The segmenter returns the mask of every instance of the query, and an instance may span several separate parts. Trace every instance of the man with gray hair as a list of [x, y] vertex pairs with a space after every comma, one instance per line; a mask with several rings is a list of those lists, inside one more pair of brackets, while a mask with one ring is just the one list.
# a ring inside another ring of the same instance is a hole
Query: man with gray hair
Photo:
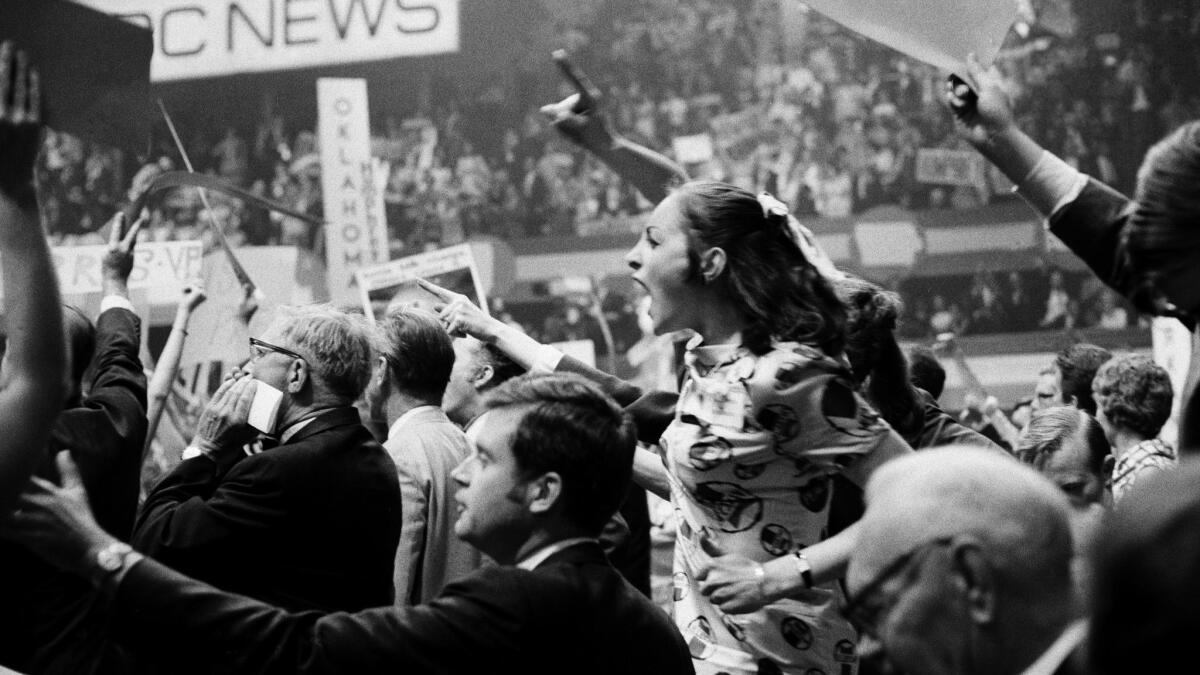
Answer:
[[[141, 509], [131, 543], [140, 551], [219, 587], [293, 610], [352, 611], [393, 602], [392, 567], [401, 527], [401, 499], [395, 464], [362, 424], [353, 404], [367, 385], [374, 357], [375, 333], [364, 317], [348, 314], [326, 305], [282, 309], [261, 338], [250, 338], [250, 362], [219, 388], [202, 414], [184, 460], [153, 489]], [[250, 424], [250, 410], [266, 401], [271, 388], [281, 393], [277, 411], [256, 422], [266, 433], [261, 453], [248, 453], [244, 447], [259, 435]]]
[[860, 632], [859, 650], [865, 662], [887, 662], [898, 671], [931, 675], [963, 673], [982, 675], [1062, 675], [1078, 672], [1084, 623], [1076, 621], [1071, 572], [1072, 549], [1067, 497], [1051, 483], [1030, 468], [994, 453], [962, 447], [927, 450], [886, 463], [872, 476], [867, 488], [867, 508], [846, 578], [849, 599], [844, 612]]
[[379, 324], [381, 351], [366, 396], [372, 418], [385, 419], [389, 427], [384, 447], [397, 465], [403, 502], [403, 523], [393, 571], [397, 605], [418, 605], [436, 598], [447, 583], [472, 573], [482, 563], [479, 551], [454, 535], [453, 526], [457, 516], [454, 495], [456, 488], [451, 472], [470, 455], [467, 437], [440, 407], [457, 358], [451, 338], [433, 313], [409, 306], [391, 311]]

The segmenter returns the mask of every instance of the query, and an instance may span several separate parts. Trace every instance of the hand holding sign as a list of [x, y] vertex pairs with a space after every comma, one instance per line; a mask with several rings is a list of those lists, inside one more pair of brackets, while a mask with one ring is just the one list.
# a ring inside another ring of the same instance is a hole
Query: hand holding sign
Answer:
[[450, 291], [424, 279], [418, 279], [417, 282], [423, 290], [431, 294], [440, 301], [434, 309], [446, 330], [454, 337], [469, 336], [488, 343], [495, 342], [498, 336], [498, 329], [503, 327], [502, 323], [486, 314], [466, 296]]
[[578, 91], [560, 102], [543, 106], [540, 111], [560, 133], [573, 142], [593, 152], [601, 152], [611, 147], [613, 143], [614, 135], [600, 109], [600, 92], [581, 71], [570, 62], [563, 50], [558, 50], [552, 55], [563, 74]]
[[35, 204], [34, 165], [41, 144], [40, 97], [40, 84], [37, 71], [29, 65], [26, 52], [15, 48], [11, 41], [4, 41], [0, 46], [0, 194], [16, 203], [19, 207], [28, 208]]
[[946, 83], [946, 101], [954, 116], [956, 129], [969, 142], [978, 147], [988, 144], [997, 134], [1015, 126], [1012, 107], [1008, 94], [1002, 87], [998, 71], [994, 67], [986, 70], [972, 54], [967, 63], [969, 77], [974, 82], [974, 88], [958, 77], [951, 76]]

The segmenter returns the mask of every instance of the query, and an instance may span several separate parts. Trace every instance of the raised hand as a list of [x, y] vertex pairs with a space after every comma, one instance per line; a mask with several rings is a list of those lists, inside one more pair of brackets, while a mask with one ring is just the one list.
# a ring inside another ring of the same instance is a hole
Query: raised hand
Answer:
[[202, 282], [198, 281], [194, 281], [186, 285], [182, 290], [179, 309], [189, 315], [201, 304], [206, 300], [207, 296]]
[[238, 305], [236, 312], [237, 317], [244, 325], [248, 326], [253, 317], [259, 309], [258, 294], [255, 286], [248, 283], [242, 285], [243, 296]]
[[32, 208], [36, 203], [34, 184], [34, 166], [41, 144], [40, 85], [37, 71], [29, 65], [26, 52], [15, 48], [11, 41], [5, 41], [0, 44], [0, 197], [10, 200], [21, 208]]
[[434, 305], [433, 309], [448, 332], [454, 337], [471, 336], [483, 342], [494, 342], [505, 324], [491, 317], [464, 295], [449, 290], [423, 279], [417, 279], [418, 285], [437, 299], [438, 303]]
[[960, 135], [976, 146], [988, 144], [998, 133], [1014, 126], [1012, 104], [1007, 93], [1002, 87], [999, 72], [994, 67], [985, 70], [974, 55], [969, 55], [967, 63], [968, 75], [974, 83], [970, 84], [952, 75], [946, 83], [946, 101], [954, 116], [956, 129]]
[[78, 470], [67, 451], [61, 451], [56, 458], [61, 478], [61, 486], [34, 476], [31, 487], [21, 496], [16, 509], [3, 525], [4, 537], [22, 543], [55, 568], [77, 572], [87, 564], [88, 552], [116, 541], [97, 524], [89, 504], [88, 497]]
[[106, 284], [115, 285], [121, 288], [125, 288], [134, 265], [134, 250], [139, 232], [145, 222], [145, 218], [140, 218], [126, 229], [126, 215], [119, 211], [110, 221], [110, 230], [108, 248], [102, 261], [102, 278]]
[[601, 96], [598, 90], [583, 73], [568, 60], [565, 52], [559, 50], [554, 53], [554, 58], [563, 74], [573, 85], [578, 92], [559, 102], [543, 106], [540, 111], [560, 133], [580, 146], [597, 153], [607, 151], [613, 146], [615, 137], [602, 113], [600, 103]]

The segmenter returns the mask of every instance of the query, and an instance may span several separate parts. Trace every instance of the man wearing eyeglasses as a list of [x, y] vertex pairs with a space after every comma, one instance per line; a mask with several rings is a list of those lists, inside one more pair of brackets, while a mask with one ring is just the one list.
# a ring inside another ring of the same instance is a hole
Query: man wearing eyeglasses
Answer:
[[1068, 499], [1051, 483], [1031, 469], [1005, 457], [963, 447], [930, 450], [894, 460], [876, 470], [867, 487], [867, 510], [862, 519], [858, 546], [852, 555], [846, 579], [848, 599], [842, 611], [860, 633], [859, 650], [865, 669], [933, 675], [971, 673], [979, 675], [1066, 675], [1083, 672], [1080, 654], [1085, 630], [1077, 618], [1071, 575], [1072, 549]]
[[[132, 541], [137, 550], [215, 586], [292, 610], [350, 611], [392, 603], [392, 565], [401, 527], [401, 495], [394, 463], [361, 422], [353, 403], [362, 393], [371, 374], [374, 332], [365, 319], [325, 306], [285, 308], [261, 337], [251, 339], [251, 360], [220, 387], [201, 416], [185, 459], [153, 489], [140, 511]], [[251, 404], [267, 385], [282, 393], [272, 435], [263, 437], [247, 423]], [[255, 454], [245, 449], [258, 438], [265, 450]]]

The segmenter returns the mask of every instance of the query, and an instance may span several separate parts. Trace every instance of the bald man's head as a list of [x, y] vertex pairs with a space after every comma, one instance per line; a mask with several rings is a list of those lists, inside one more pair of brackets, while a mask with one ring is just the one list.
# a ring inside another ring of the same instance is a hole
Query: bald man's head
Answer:
[[962, 672], [963, 666], [1013, 658], [1016, 673], [1034, 659], [1001, 646], [1019, 642], [1041, 649], [1054, 640], [1067, 622], [1073, 603], [1071, 575], [1072, 547], [1068, 501], [1060, 491], [1037, 472], [1009, 458], [975, 449], [953, 447], [924, 451], [889, 462], [874, 473], [866, 490], [867, 507], [846, 581], [852, 599], [884, 608], [870, 631], [887, 657], [908, 672]]

